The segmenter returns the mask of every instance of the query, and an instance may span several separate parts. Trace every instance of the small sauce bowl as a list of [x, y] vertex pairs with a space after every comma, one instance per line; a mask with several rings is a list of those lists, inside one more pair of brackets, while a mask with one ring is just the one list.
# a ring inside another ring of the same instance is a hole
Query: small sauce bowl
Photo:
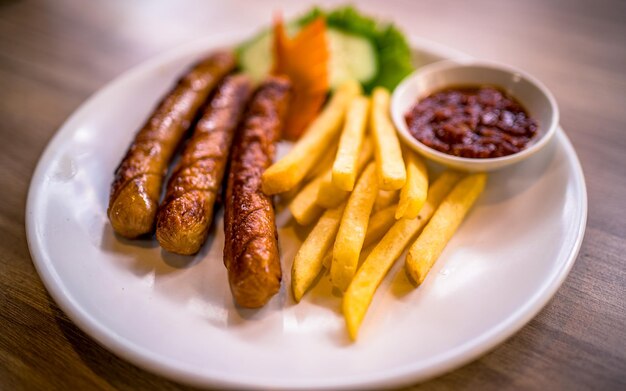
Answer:
[[[496, 170], [519, 162], [533, 155], [546, 146], [555, 133], [559, 122], [559, 110], [555, 99], [549, 90], [535, 78], [523, 72], [510, 67], [490, 62], [475, 61], [463, 62], [446, 60], [427, 65], [417, 70], [405, 78], [394, 90], [391, 101], [391, 117], [402, 140], [415, 151], [436, 162], [452, 168], [472, 172]], [[517, 100], [538, 124], [538, 132], [524, 149], [511, 155], [493, 158], [470, 158], [451, 155], [432, 149], [419, 141], [409, 132], [405, 116], [418, 101], [434, 92], [448, 88], [467, 86], [495, 86]]]

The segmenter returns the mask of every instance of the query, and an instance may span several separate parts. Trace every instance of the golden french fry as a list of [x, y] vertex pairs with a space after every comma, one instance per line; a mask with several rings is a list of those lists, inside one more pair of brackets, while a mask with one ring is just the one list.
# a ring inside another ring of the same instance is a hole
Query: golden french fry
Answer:
[[323, 210], [316, 202], [317, 195], [319, 188], [324, 176], [320, 176], [315, 178], [310, 182], [293, 198], [288, 207], [295, 220], [301, 225], [305, 226], [308, 225], [314, 221], [322, 214]]
[[373, 213], [370, 219], [364, 240], [363, 245], [364, 248], [368, 247], [380, 239], [390, 228], [396, 220], [395, 217], [396, 205], [392, 205], [375, 213]]
[[410, 248], [406, 258], [405, 269], [410, 280], [418, 286], [422, 283], [431, 268], [463, 220], [466, 214], [485, 187], [486, 177], [485, 173], [470, 175], [459, 182], [437, 209], [419, 237]]
[[342, 190], [335, 186], [332, 182], [332, 170], [328, 170], [328, 171], [324, 173], [319, 188], [316, 199], [316, 203], [320, 206], [324, 208], [331, 208], [339, 204], [347, 199], [349, 192]]
[[399, 198], [399, 190], [393, 190], [389, 191], [387, 190], [379, 190], [373, 209], [374, 213], [386, 208], [391, 205], [397, 203]]
[[[347, 199], [350, 192], [341, 189], [334, 185], [332, 181], [332, 173], [328, 172], [324, 177], [319, 189], [316, 202], [319, 205], [325, 208], [331, 208], [339, 204]], [[360, 175], [363, 170], [372, 157], [374, 148], [373, 143], [369, 137], [366, 137], [362, 144], [362, 146], [357, 164], [357, 175]]]
[[[288, 206], [291, 213], [294, 218], [299, 224], [304, 226], [308, 225], [320, 217], [324, 209], [316, 203], [317, 196], [320, 186], [332, 168], [333, 161], [331, 157], [335, 154], [326, 156], [331, 156], [330, 159], [324, 158], [323, 169], [315, 169], [320, 175], [314, 178], [292, 197]], [[289, 191], [280, 195], [288, 194], [294, 190]]]
[[316, 165], [327, 150], [328, 146], [337, 136], [340, 131], [346, 110], [352, 99], [361, 93], [361, 85], [356, 81], [352, 80], [344, 83], [336, 91], [329, 102], [318, 116], [308, 127], [305, 133], [288, 154], [268, 168], [262, 175], [262, 191], [269, 195], [285, 192], [297, 186], [306, 176], [309, 171]]
[[303, 181], [311, 180], [319, 176], [324, 175], [327, 171], [332, 170], [332, 168], [335, 158], [337, 152], [336, 143], [333, 142], [333, 146], [329, 146], [328, 150], [322, 157], [319, 163], [314, 166], [305, 177]]
[[357, 97], [351, 103], [347, 112], [344, 127], [340, 138], [337, 152], [332, 169], [332, 180], [334, 185], [345, 191], [352, 191], [356, 180], [358, 159], [365, 133], [369, 105], [369, 101], [367, 97]]
[[[325, 154], [322, 158], [321, 162], [314, 167], [298, 185], [287, 191], [279, 194], [279, 198], [277, 208], [288, 206], [304, 189], [306, 185], [310, 184], [312, 180], [322, 175], [326, 175], [332, 169], [332, 165], [334, 161], [334, 157], [336, 153], [336, 148], [331, 148], [330, 152]], [[339, 205], [337, 204], [333, 206]]]
[[350, 337], [355, 341], [361, 324], [377, 288], [395, 261], [402, 253], [410, 241], [425, 224], [432, 215], [436, 207], [460, 178], [461, 174], [447, 170], [438, 178], [431, 187], [425, 204], [416, 219], [403, 219], [397, 220], [365, 260], [354, 277], [343, 297], [342, 309]]
[[428, 174], [426, 166], [422, 158], [412, 151], [405, 149], [404, 157], [406, 162], [407, 180], [400, 192], [399, 201], [395, 216], [396, 219], [405, 218], [415, 218], [426, 201], [428, 188]]
[[372, 97], [371, 120], [371, 128], [375, 145], [375, 151], [379, 183], [379, 188], [386, 190], [396, 190], [402, 188], [406, 180], [406, 171], [401, 150], [400, 143], [397, 137], [395, 128], [389, 116], [389, 109], [390, 96], [389, 91], [381, 87], [377, 87], [373, 90]]
[[[324, 257], [322, 263], [325, 268], [330, 271], [333, 256], [332, 255], [332, 249], [327, 252], [327, 253]], [[359, 256], [359, 264], [367, 257], [373, 248], [373, 246], [363, 246], [363, 250], [362, 248], [361, 253]]]
[[333, 244], [341, 219], [344, 210], [345, 204], [332, 209], [326, 210], [302, 244], [295, 257], [292, 268], [292, 289], [295, 300], [300, 301], [303, 295], [313, 282], [321, 270], [323, 265], [323, 259]]
[[377, 180], [375, 168], [375, 163], [370, 163], [359, 178], [354, 190], [348, 199], [333, 248], [333, 258], [330, 271], [331, 281], [333, 285], [345, 292], [356, 271], [371, 211], [377, 192]]
[[330, 270], [331, 265], [332, 261], [332, 249], [329, 251], [324, 255], [322, 263], [324, 267], [328, 270]]
[[286, 206], [299, 194], [302, 189], [302, 186], [298, 186], [286, 192], [282, 193], [278, 196], [279, 201], [278, 203], [282, 205]]

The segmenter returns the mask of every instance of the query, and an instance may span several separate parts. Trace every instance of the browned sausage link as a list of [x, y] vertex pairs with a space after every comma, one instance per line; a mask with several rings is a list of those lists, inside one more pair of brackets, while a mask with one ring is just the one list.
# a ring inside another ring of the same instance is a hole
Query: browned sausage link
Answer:
[[179, 143], [191, 124], [198, 110], [219, 81], [236, 67], [234, 54], [227, 52], [218, 52], [197, 64], [186, 74], [162, 101], [138, 133], [116, 171], [110, 194], [108, 213], [113, 229], [122, 236], [133, 238], [151, 232], [153, 228], [163, 181], [169, 163]]
[[252, 91], [252, 83], [249, 77], [241, 75], [227, 77], [218, 89], [205, 110], [184, 150], [183, 154], [169, 181], [165, 198], [160, 207], [157, 216], [156, 236], [161, 246], [167, 251], [187, 255], [197, 253], [205, 241], [212, 218], [214, 203], [221, 184], [235, 131]]
[[265, 80], [255, 94], [247, 110], [234, 142], [226, 193], [224, 222], [225, 238], [224, 262], [228, 272], [230, 287], [236, 302], [242, 307], [255, 308], [263, 306], [280, 288], [281, 270], [278, 249], [273, 200], [261, 191], [261, 175], [272, 162], [275, 154], [275, 142], [279, 139], [281, 129], [286, 113], [291, 90], [290, 82], [286, 78], [272, 77]]

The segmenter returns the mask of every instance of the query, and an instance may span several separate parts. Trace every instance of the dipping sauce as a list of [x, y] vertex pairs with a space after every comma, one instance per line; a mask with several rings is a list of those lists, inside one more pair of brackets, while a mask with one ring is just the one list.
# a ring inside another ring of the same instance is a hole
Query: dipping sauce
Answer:
[[495, 87], [458, 87], [438, 91], [418, 101], [405, 116], [408, 128], [413, 137], [433, 149], [452, 155], [470, 158], [492, 158], [510, 155], [522, 151], [537, 133], [538, 125], [515, 99]]

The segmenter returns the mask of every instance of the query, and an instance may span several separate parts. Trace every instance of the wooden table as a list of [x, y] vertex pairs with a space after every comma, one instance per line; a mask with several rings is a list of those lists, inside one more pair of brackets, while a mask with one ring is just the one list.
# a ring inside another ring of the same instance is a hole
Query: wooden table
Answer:
[[[586, 235], [573, 270], [554, 298], [536, 318], [501, 346], [465, 367], [421, 385], [425, 388], [530, 389], [626, 389], [626, 163], [626, 3], [618, 0], [598, 2], [556, 0], [455, 2], [448, 0], [436, 2], [376, 1], [359, 2], [360, 9], [394, 20], [408, 32], [460, 49], [474, 56], [509, 63], [536, 75], [554, 92], [561, 108], [561, 123], [574, 144], [585, 172], [589, 199], [589, 214]], [[183, 389], [187, 388], [146, 372], [112, 355], [72, 324], [46, 293], [29, 256], [24, 227], [24, 212], [29, 181], [41, 152], [58, 127], [85, 99], [123, 71], [159, 53], [197, 37], [266, 24], [276, 8], [291, 14], [307, 7], [290, 1], [181, 2], [123, 1], [34, 1], [4, 0], [0, 2], [0, 284], [0, 389]]]

